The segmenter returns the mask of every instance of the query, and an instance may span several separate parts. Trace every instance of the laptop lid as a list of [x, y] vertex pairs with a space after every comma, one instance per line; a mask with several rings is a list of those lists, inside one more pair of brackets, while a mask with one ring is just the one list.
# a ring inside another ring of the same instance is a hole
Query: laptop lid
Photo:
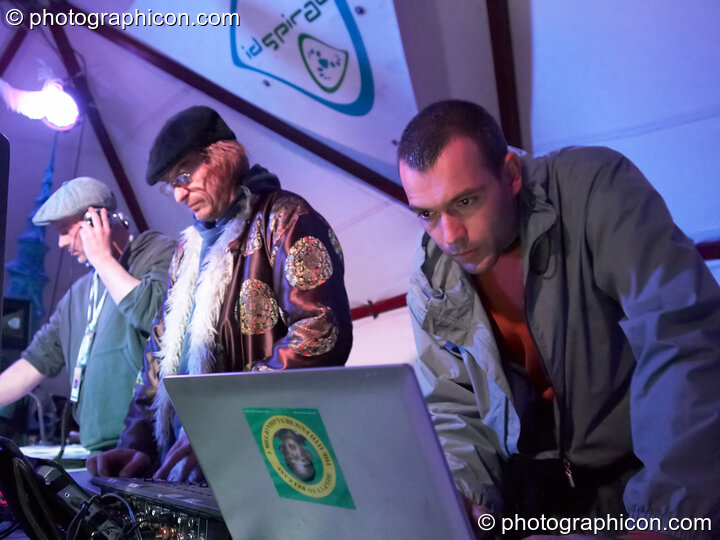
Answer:
[[412, 369], [406, 365], [383, 366], [324, 368], [318, 369], [164, 377], [165, 384], [233, 538], [362, 539], [373, 538], [464, 539], [473, 537]]

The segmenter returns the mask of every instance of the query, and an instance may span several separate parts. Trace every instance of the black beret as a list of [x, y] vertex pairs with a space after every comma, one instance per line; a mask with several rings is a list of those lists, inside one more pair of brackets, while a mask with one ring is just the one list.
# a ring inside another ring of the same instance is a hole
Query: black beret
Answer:
[[194, 106], [178, 113], [166, 122], [154, 142], [150, 153], [146, 178], [147, 183], [152, 185], [158, 182], [166, 171], [179, 162], [191, 150], [201, 150], [218, 141], [225, 140], [235, 140], [236, 136], [215, 110], [205, 106]]

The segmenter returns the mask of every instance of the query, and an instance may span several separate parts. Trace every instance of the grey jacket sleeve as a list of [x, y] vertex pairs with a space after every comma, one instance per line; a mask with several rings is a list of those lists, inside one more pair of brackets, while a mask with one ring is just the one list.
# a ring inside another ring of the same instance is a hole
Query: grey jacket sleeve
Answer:
[[637, 359], [631, 385], [630, 408], [634, 451], [644, 466], [627, 484], [623, 502], [632, 517], [660, 517], [666, 526], [670, 518], [712, 518], [714, 530], [720, 530], [720, 309], [720, 289], [690, 240], [675, 226], [663, 201], [635, 166], [618, 154], [598, 171], [588, 199], [586, 236], [594, 259], [594, 277], [598, 286], [621, 305], [626, 317], [620, 323]]
[[154, 319], [162, 302], [165, 293], [168, 268], [175, 249], [175, 241], [157, 232], [149, 231], [141, 234], [133, 244], [133, 251], [129, 265], [128, 272], [141, 282], [121, 300], [118, 306], [119, 311], [126, 317], [130, 325], [145, 334], [149, 334]]
[[[56, 376], [65, 364], [65, 353], [61, 336], [61, 330], [63, 318], [68, 316], [68, 308], [72, 293], [68, 290], [58, 303], [55, 310], [47, 321], [34, 335], [30, 344], [26, 350], [22, 352], [21, 357], [26, 359], [35, 369], [48, 378]], [[84, 321], [77, 321], [81, 333], [84, 328]], [[64, 344], [67, 349], [69, 344]]]
[[[444, 341], [423, 328], [426, 307], [424, 290], [413, 282], [408, 295], [408, 303], [418, 354], [415, 364], [416, 376], [427, 403], [431, 417], [457, 487], [464, 496], [475, 503], [480, 504], [499, 515], [503, 508], [501, 484], [502, 480], [498, 435], [483, 422], [481, 410], [486, 410], [490, 400], [486, 391], [481, 391], [476, 395], [470, 373], [472, 369], [477, 377], [485, 377], [479, 372], [474, 359], [466, 352], [448, 350]], [[484, 402], [480, 408], [477, 401]]]

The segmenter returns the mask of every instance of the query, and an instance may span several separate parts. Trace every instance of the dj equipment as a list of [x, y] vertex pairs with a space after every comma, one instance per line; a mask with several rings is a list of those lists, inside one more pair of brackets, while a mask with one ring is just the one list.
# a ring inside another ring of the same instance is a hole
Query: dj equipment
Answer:
[[149, 480], [110, 478], [93, 478], [92, 482], [101, 488], [101, 494], [92, 494], [78, 484], [59, 464], [51, 460], [25, 457], [11, 440], [0, 437], [0, 488], [10, 514], [19, 522], [21, 528], [31, 540], [58, 540], [69, 538], [100, 540], [146, 539], [209, 540], [231, 540], [208, 485], [174, 484]]
[[101, 503], [101, 499], [87, 492], [60, 466], [52, 460], [26, 458], [11, 440], [0, 437], [0, 488], [9, 508], [23, 530], [31, 540], [60, 540], [65, 537], [82, 539], [91, 537], [98, 540], [120, 540], [128, 523], [111, 515]]
[[143, 523], [140, 530], [144, 533], [151, 531], [156, 534], [152, 538], [195, 540], [230, 540], [231, 537], [225, 525], [217, 504], [209, 487], [205, 484], [173, 483], [151, 479], [95, 477], [90, 481], [100, 488], [102, 493], [112, 493], [122, 496], [133, 509], [137, 521]]

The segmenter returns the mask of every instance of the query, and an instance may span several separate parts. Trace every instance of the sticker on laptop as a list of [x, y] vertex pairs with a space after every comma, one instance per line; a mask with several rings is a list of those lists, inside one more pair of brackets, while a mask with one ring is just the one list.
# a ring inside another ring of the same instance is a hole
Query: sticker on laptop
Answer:
[[244, 413], [280, 497], [318, 503], [352, 509], [356, 509], [353, 501], [319, 413], [316, 409], [258, 408], [243, 408]]

